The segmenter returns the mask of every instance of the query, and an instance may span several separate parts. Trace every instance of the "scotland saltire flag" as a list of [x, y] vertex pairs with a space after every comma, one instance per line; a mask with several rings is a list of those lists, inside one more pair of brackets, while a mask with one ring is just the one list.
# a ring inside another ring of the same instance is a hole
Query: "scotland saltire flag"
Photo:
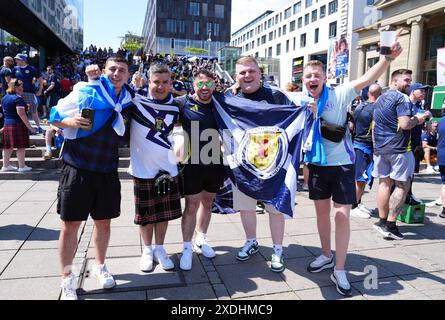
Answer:
[[215, 116], [223, 141], [224, 153], [224, 159], [230, 168], [228, 172], [230, 178], [240, 191], [250, 197], [267, 204], [271, 205], [278, 211], [289, 217], [293, 217], [302, 142], [305, 134], [305, 126], [310, 128], [313, 117], [311, 111], [306, 108], [292, 105], [274, 105], [250, 100], [238, 97], [230, 97], [214, 94]]
[[132, 104], [132, 95], [123, 87], [118, 100], [115, 93], [114, 87], [110, 80], [103, 74], [99, 79], [88, 82], [81, 82], [75, 85], [72, 92], [66, 98], [59, 100], [58, 104], [51, 109], [50, 122], [61, 122], [64, 118], [74, 117], [81, 112], [82, 108], [91, 108], [95, 110], [93, 130], [84, 130], [76, 128], [70, 128], [64, 129], [64, 135], [65, 139], [73, 140], [90, 136], [100, 130], [113, 114], [115, 110], [118, 115], [113, 123], [113, 127], [118, 135], [123, 136], [125, 132], [125, 127], [121, 111]]

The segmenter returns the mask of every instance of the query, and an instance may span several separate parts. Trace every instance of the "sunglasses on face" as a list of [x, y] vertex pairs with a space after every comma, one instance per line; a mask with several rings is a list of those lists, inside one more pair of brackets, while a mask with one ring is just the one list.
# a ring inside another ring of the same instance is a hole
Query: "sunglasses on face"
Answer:
[[204, 86], [211, 87], [214, 85], [214, 82], [210, 81], [205, 82], [203, 81], [198, 81], [197, 83], [197, 87], [200, 89], [204, 87]]

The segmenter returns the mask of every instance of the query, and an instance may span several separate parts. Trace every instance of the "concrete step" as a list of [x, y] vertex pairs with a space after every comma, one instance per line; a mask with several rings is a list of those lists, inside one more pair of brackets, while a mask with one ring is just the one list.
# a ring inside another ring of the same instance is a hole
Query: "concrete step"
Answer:
[[[39, 158], [25, 158], [25, 163], [26, 161], [27, 166], [37, 169], [57, 169], [62, 167], [62, 161], [56, 158], [54, 158], [50, 160], [45, 160], [41, 157], [37, 157]], [[120, 158], [119, 161], [119, 168], [128, 168], [130, 163], [130, 158]], [[18, 162], [16, 157], [10, 159], [11, 164], [14, 166], [18, 166]]]
[[[44, 181], [55, 181], [59, 180], [60, 174], [60, 168], [56, 169], [44, 169], [40, 168], [38, 169], [34, 168], [31, 172], [22, 173], [14, 172], [0, 172], [0, 180], [21, 180]], [[127, 173], [128, 168], [118, 168], [119, 178], [122, 180], [131, 180], [133, 179], [131, 175]]]

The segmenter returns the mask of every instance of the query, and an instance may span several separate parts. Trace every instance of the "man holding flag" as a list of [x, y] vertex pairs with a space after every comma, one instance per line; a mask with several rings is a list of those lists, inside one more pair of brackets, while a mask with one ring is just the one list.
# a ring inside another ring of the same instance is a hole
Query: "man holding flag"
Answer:
[[[115, 281], [105, 265], [105, 258], [110, 236], [110, 227], [111, 219], [116, 218], [120, 215], [120, 203], [121, 197], [118, 173], [118, 155], [119, 136], [123, 136], [125, 129], [121, 111], [131, 105], [131, 95], [124, 85], [130, 76], [128, 62], [120, 56], [112, 56], [107, 61], [101, 77], [97, 80], [77, 84], [70, 95], [59, 101], [58, 105], [51, 110], [50, 123], [64, 130], [65, 141], [62, 152], [63, 165], [59, 185], [57, 210], [60, 215], [62, 222], [59, 244], [60, 260], [62, 269], [61, 300], [77, 300], [75, 276], [72, 271], [72, 264], [77, 245], [77, 234], [82, 221], [86, 221], [90, 215], [94, 220], [95, 226], [93, 235], [96, 251], [96, 260], [92, 272], [98, 279], [102, 288], [109, 289], [115, 286]], [[87, 74], [91, 72], [96, 73], [99, 69], [91, 70], [87, 69]]]
[[236, 78], [240, 91], [236, 96], [229, 92], [223, 97], [215, 94], [216, 118], [224, 144], [225, 158], [229, 163], [233, 194], [233, 206], [235, 210], [240, 211], [242, 222], [247, 239], [244, 246], [238, 253], [236, 258], [241, 261], [246, 261], [259, 250], [256, 234], [257, 219], [255, 210], [258, 201], [264, 204], [266, 209], [270, 213], [269, 220], [274, 252], [271, 258], [271, 271], [280, 273], [285, 270], [282, 245], [284, 236], [285, 220], [285, 215], [292, 217], [296, 190], [301, 140], [307, 115], [304, 108], [297, 108], [280, 89], [261, 84], [261, 73], [257, 61], [251, 57], [243, 57], [236, 63]]
[[[316, 119], [310, 137], [305, 145], [306, 154], [305, 161], [309, 163], [310, 176], [309, 181], [309, 191], [310, 199], [314, 200], [317, 216], [317, 224], [323, 253], [308, 266], [308, 271], [314, 273], [320, 272], [325, 269], [335, 267], [330, 279], [336, 284], [336, 289], [343, 296], [352, 296], [352, 291], [346, 275], [345, 265], [350, 235], [350, 229], [349, 218], [352, 205], [356, 202], [354, 169], [355, 155], [350, 133], [347, 127], [347, 108], [351, 101], [360, 94], [361, 90], [375, 82], [388, 68], [391, 62], [400, 55], [403, 49], [398, 42], [393, 45], [391, 54], [387, 56], [382, 56], [379, 62], [362, 77], [345, 85], [329, 89], [326, 84], [327, 79], [323, 64], [318, 61], [309, 61], [304, 69], [303, 81], [310, 96], [314, 98], [317, 105]], [[336, 260], [331, 251], [331, 223], [330, 219], [331, 201], [334, 202], [336, 233]]]

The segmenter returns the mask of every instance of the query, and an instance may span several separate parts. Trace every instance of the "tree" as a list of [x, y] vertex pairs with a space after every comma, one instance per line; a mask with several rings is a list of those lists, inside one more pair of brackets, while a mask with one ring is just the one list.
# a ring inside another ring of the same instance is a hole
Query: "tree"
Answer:
[[122, 37], [119, 38], [123, 39], [121, 41], [121, 47], [125, 49], [134, 53], [135, 53], [140, 50], [143, 50], [144, 47], [142, 43], [143, 43], [143, 37], [139, 36], [134, 33], [130, 31], [126, 31], [128, 32]]
[[208, 50], [202, 49], [200, 48], [189, 47], [185, 48], [186, 51], [191, 53], [194, 54], [203, 54], [208, 53]]
[[25, 44], [25, 42], [24, 42], [18, 38], [13, 36], [7, 36], [6, 39], [6, 41], [17, 44]]

